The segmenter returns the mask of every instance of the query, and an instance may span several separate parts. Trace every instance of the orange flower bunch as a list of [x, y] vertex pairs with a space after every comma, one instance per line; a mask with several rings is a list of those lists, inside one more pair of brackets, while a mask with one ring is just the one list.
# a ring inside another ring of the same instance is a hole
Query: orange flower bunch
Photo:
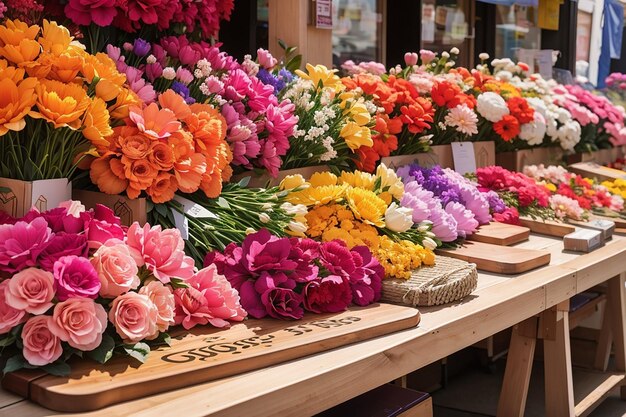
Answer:
[[183, 98], [172, 90], [168, 90], [159, 96], [158, 103], [153, 103], [144, 108], [131, 107], [125, 126], [115, 127], [106, 144], [99, 144], [95, 147], [99, 155], [91, 164], [90, 175], [92, 182], [107, 194], [118, 194], [124, 192], [132, 199], [138, 198], [143, 191], [156, 203], [163, 203], [172, 199], [176, 191], [191, 193], [200, 189], [210, 198], [218, 197], [222, 189], [222, 182], [230, 180], [232, 155], [229, 145], [225, 140], [227, 123], [218, 110], [207, 104], [186, 104]]
[[5, 163], [1, 176], [28, 180], [70, 177], [76, 168], [77, 156], [89, 148], [89, 143], [100, 144], [106, 143], [106, 137], [112, 134], [112, 127], [116, 121], [127, 116], [129, 107], [141, 103], [136, 95], [124, 86], [126, 76], [118, 72], [114, 62], [105, 54], [90, 55], [86, 53], [82, 45], [74, 41], [67, 29], [52, 22], [44, 21], [42, 29], [37, 25], [30, 26], [18, 20], [7, 20], [0, 27], [0, 123], [0, 136], [8, 136], [0, 141]]

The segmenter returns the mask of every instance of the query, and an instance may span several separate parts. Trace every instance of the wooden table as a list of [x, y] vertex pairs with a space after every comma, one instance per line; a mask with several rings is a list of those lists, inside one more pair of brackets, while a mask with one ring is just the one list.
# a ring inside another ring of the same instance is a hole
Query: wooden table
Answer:
[[[314, 414], [434, 362], [500, 331], [546, 313], [554, 315], [555, 332], [562, 328], [555, 325], [563, 319], [562, 303], [574, 295], [617, 276], [626, 271], [626, 238], [616, 237], [605, 246], [589, 254], [564, 253], [561, 239], [531, 234], [530, 240], [516, 246], [549, 250], [552, 254], [551, 265], [517, 276], [508, 276], [480, 273], [477, 291], [460, 302], [437, 307], [422, 308], [422, 321], [418, 327], [256, 371], [109, 407], [105, 409], [80, 415], [97, 417], [182, 415], [188, 417], [215, 415], [222, 416], [302, 416]], [[38, 417], [60, 415], [0, 390], [0, 416]], [[516, 380], [502, 394], [506, 402], [516, 400], [519, 407], [527, 389]], [[567, 402], [571, 395], [571, 372], [557, 374]], [[548, 415], [573, 415], [573, 410], [550, 411]], [[624, 285], [617, 292], [617, 300], [623, 300]], [[554, 353], [565, 344], [556, 342]], [[567, 359], [554, 364], [562, 368]]]

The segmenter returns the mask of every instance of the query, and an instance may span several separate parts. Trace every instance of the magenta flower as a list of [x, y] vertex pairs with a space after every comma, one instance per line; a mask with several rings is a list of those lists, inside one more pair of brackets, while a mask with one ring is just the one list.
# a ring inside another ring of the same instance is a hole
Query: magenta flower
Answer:
[[123, 240], [125, 235], [121, 225], [120, 219], [116, 217], [111, 209], [105, 206], [98, 204], [94, 210], [94, 217], [89, 223], [85, 230], [89, 244], [91, 249], [97, 249], [109, 239], [116, 239]]
[[267, 229], [263, 229], [258, 232], [246, 236], [242, 244], [242, 258], [243, 266], [249, 271], [254, 274], [259, 274], [263, 271], [289, 271], [294, 269], [298, 266], [295, 261], [288, 259], [290, 253], [291, 247], [289, 239], [273, 236]]
[[345, 278], [335, 275], [330, 275], [322, 279], [309, 282], [305, 287], [303, 292], [304, 298], [304, 305], [306, 309], [314, 313], [333, 312], [345, 311], [350, 304], [353, 297], [349, 281]]
[[28, 267], [36, 266], [38, 256], [46, 247], [52, 235], [51, 231], [45, 219], [40, 217], [28, 223], [23, 221], [16, 222], [15, 225], [8, 224], [0, 225], [0, 271], [8, 272], [12, 274]]
[[352, 300], [356, 305], [365, 306], [380, 300], [382, 289], [382, 280], [384, 277], [384, 269], [366, 246], [356, 246], [351, 251], [352, 256], [356, 266], [355, 274], [351, 277], [350, 282], [352, 293]]
[[53, 267], [53, 273], [57, 290], [57, 297], [61, 302], [73, 297], [91, 298], [93, 299], [97, 298], [101, 285], [96, 271], [90, 261], [86, 258], [71, 255], [59, 258], [55, 263]]
[[39, 255], [39, 264], [42, 269], [52, 272], [55, 262], [61, 258], [61, 257], [74, 255], [75, 256], [87, 258], [89, 250], [87, 239], [84, 234], [80, 234], [58, 233], [51, 238], [47, 246]]
[[275, 288], [269, 290], [262, 294], [261, 299], [266, 308], [267, 314], [274, 318], [281, 319], [301, 319], [304, 315], [304, 311], [302, 307], [303, 300], [302, 296], [290, 289], [282, 288]]
[[339, 240], [334, 240], [332, 241], [322, 243], [320, 247], [320, 259], [321, 265], [325, 268], [332, 274], [349, 278], [355, 275], [356, 267], [352, 254], [343, 241]]
[[117, 1], [113, 0], [69, 0], [65, 8], [66, 15], [76, 24], [84, 26], [89, 26], [92, 22], [101, 27], [110, 26], [117, 13], [116, 5]]

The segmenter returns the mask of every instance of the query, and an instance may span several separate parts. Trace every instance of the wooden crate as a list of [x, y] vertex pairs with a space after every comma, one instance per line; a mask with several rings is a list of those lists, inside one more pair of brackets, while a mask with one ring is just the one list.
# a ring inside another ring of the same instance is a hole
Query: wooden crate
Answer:
[[[440, 165], [441, 167], [455, 169], [454, 164], [451, 145], [436, 145], [431, 147], [430, 153], [421, 153], [410, 155], [401, 155], [381, 158], [381, 162], [389, 167], [396, 168], [415, 162], [422, 166], [429, 167], [436, 165]], [[495, 147], [495, 143], [491, 141], [485, 142], [473, 142], [476, 163], [476, 167], [483, 167], [495, 165], [496, 160]]]
[[513, 171], [523, 171], [524, 166], [543, 164], [546, 166], [551, 165], [557, 165], [563, 160], [563, 150], [559, 147], [545, 147], [541, 148], [536, 148], [520, 150], [512, 152], [504, 152], [496, 154], [496, 164], [506, 169]]
[[114, 214], [120, 218], [122, 225], [129, 226], [136, 221], [143, 226], [147, 221], [147, 202], [146, 198], [130, 199], [122, 195], [111, 195], [99, 192], [88, 191], [75, 189], [73, 192], [74, 199], [81, 201], [87, 209], [94, 208], [98, 203], [108, 207], [113, 210]]

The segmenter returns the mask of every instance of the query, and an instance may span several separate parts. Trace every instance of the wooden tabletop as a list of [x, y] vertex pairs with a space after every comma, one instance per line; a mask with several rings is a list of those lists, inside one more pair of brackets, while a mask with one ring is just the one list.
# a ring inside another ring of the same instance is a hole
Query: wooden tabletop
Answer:
[[[480, 273], [477, 290], [462, 301], [437, 307], [421, 308], [422, 320], [418, 327], [252, 372], [116, 405], [93, 412], [67, 415], [101, 417], [182, 415], [188, 417], [217, 415], [221, 417], [236, 416], [303, 416], [317, 413], [440, 359], [543, 311], [626, 270], [626, 237], [617, 236], [604, 247], [588, 254], [564, 252], [561, 239], [531, 234], [530, 239], [516, 247], [548, 250], [552, 254], [551, 265], [517, 276]], [[41, 407], [0, 389], [0, 416], [38, 417], [64, 415]]]

